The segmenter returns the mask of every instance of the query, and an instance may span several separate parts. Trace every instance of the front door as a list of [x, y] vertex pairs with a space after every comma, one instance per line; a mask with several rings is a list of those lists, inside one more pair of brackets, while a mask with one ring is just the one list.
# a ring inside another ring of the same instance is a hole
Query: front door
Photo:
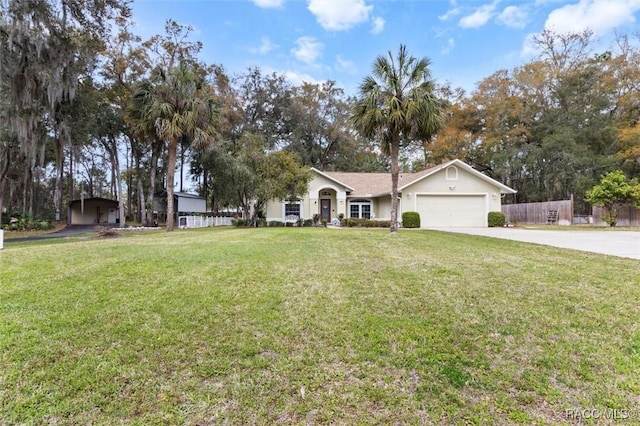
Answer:
[[331, 223], [331, 200], [329, 199], [322, 199], [321, 202], [321, 220], [326, 220], [328, 224], [330, 221]]

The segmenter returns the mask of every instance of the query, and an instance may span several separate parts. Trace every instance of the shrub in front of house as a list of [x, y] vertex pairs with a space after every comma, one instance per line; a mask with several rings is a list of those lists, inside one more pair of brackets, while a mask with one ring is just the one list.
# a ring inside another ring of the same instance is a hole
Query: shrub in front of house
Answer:
[[268, 224], [269, 227], [284, 227], [285, 225], [285, 223], [281, 221], [277, 221], [273, 220], [275, 221], [269, 221]]
[[306, 227], [310, 227], [313, 226], [314, 222], [313, 219], [305, 219], [303, 222], [302, 226]]
[[366, 219], [352, 218], [343, 218], [341, 221], [341, 226], [352, 227], [358, 227], [363, 226], [364, 220]]
[[370, 227], [389, 228], [391, 222], [388, 220], [376, 220], [364, 218], [343, 218], [340, 223], [342, 227]]
[[402, 217], [402, 224], [404, 228], [420, 228], [420, 216], [418, 212], [409, 211], [407, 212], [403, 212]]
[[504, 213], [496, 211], [493, 211], [488, 213], [488, 226], [491, 227], [504, 227], [506, 222], [506, 217]]
[[343, 218], [341, 221], [341, 226], [346, 227], [351, 227], [355, 226], [355, 222], [353, 219], [349, 218]]

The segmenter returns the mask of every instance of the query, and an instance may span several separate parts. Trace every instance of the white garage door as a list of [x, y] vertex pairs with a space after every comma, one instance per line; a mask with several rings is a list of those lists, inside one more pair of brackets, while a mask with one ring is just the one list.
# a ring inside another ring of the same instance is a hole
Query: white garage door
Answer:
[[417, 195], [417, 211], [419, 212], [421, 221], [421, 227], [483, 227], [487, 226], [487, 209], [485, 195]]

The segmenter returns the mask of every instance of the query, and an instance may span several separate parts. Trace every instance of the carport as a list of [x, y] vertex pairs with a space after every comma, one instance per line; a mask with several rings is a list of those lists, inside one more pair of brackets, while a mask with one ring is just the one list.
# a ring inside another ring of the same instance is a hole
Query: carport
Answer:
[[72, 225], [87, 225], [114, 224], [118, 223], [118, 213], [119, 203], [115, 200], [97, 197], [86, 198], [74, 200], [69, 203], [69, 208], [70, 214], [68, 223]]

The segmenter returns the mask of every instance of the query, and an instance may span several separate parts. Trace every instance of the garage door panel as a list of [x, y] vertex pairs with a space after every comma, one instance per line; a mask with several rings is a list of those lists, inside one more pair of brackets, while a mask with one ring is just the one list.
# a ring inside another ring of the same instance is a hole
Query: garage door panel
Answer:
[[418, 195], [416, 200], [417, 202], [417, 210], [420, 214], [422, 227], [482, 227], [486, 226], [487, 215], [485, 195]]

